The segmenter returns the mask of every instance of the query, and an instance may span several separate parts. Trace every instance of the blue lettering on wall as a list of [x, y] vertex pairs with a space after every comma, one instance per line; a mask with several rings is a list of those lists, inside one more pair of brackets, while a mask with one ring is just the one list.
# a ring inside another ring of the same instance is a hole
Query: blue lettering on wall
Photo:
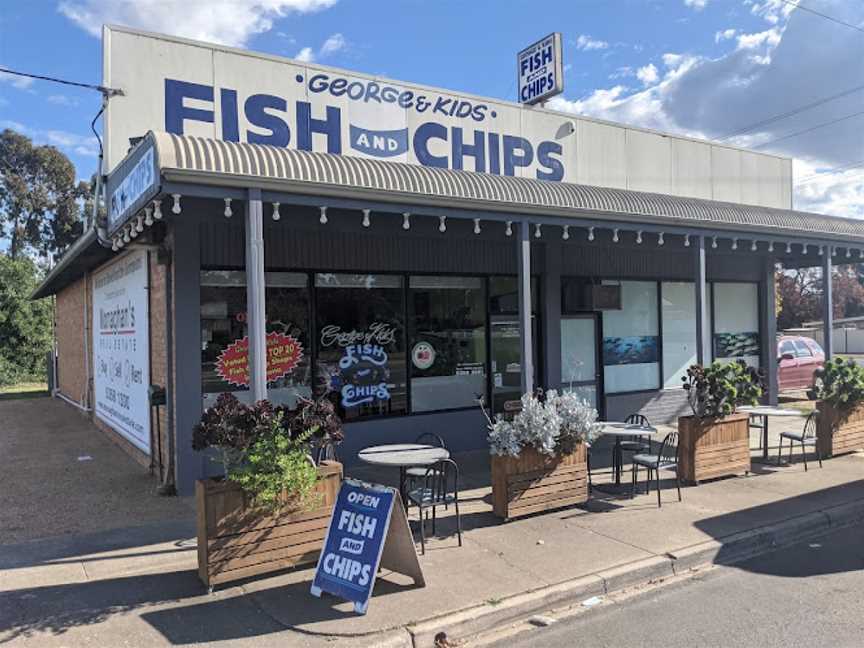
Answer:
[[[499, 175], [515, 176], [520, 168], [533, 168], [534, 178], [551, 181], [562, 181], [565, 175], [562, 144], [554, 141], [540, 141], [535, 144], [523, 137], [478, 129], [467, 129], [454, 125], [449, 127], [434, 121], [425, 121], [414, 129], [369, 129], [359, 124], [348, 124], [348, 148], [366, 155], [385, 158], [404, 154], [412, 150], [419, 164], [438, 168], [467, 169]], [[243, 116], [250, 127], [242, 131], [246, 142], [284, 147], [292, 144], [292, 127], [296, 135], [293, 145], [302, 150], [323, 150], [336, 155], [343, 152], [342, 110], [336, 106], [324, 106], [322, 114], [307, 101], [296, 101], [293, 107], [294, 120], [287, 99], [270, 94], [253, 94], [242, 101]], [[308, 78], [308, 91], [370, 103], [393, 104], [422, 113], [482, 121], [491, 115], [486, 105], [446, 96], [430, 97], [376, 82], [336, 77], [321, 73]], [[215, 123], [215, 87], [165, 78], [165, 128], [167, 132], [182, 135], [188, 122]], [[224, 141], [241, 142], [241, 121], [238, 91], [221, 87], [218, 98], [221, 136]], [[192, 107], [185, 104], [191, 100], [210, 105], [206, 107]]]
[[392, 157], [408, 152], [408, 129], [390, 130], [370, 130], [350, 125], [349, 132], [351, 148], [362, 153], [378, 157]]

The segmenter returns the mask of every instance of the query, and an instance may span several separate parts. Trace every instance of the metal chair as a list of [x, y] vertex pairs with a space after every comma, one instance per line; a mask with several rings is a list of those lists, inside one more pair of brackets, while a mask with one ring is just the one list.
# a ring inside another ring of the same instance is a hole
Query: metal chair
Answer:
[[[623, 452], [642, 453], [650, 453], [650, 435], [644, 435], [628, 441], [621, 441], [619, 447], [621, 453], [617, 455], [613, 454], [613, 474], [617, 474], [616, 469], [620, 470], [623, 466]], [[650, 426], [648, 418], [643, 415], [634, 413], [627, 416], [624, 422], [631, 425]]]
[[[424, 478], [427, 472], [428, 466], [412, 466], [404, 469], [403, 475], [409, 490], [416, 485], [417, 480]], [[430, 432], [426, 432], [415, 438], [415, 443], [420, 444], [432, 445], [438, 447], [446, 449], [443, 439], [439, 435]]]
[[678, 432], [669, 432], [663, 440], [657, 454], [636, 454], [632, 459], [632, 479], [631, 498], [635, 495], [637, 483], [637, 466], [644, 466], [648, 471], [648, 477], [646, 481], [646, 494], [650, 493], [650, 484], [652, 472], [654, 472], [658, 504], [658, 508], [662, 506], [660, 490], [660, 470], [674, 470], [679, 502], [682, 500], [681, 495], [678, 456]]
[[432, 533], [436, 533], [436, 512], [437, 506], [447, 506], [454, 504], [457, 528], [458, 544], [462, 547], [461, 526], [461, 519], [459, 510], [458, 491], [459, 472], [457, 464], [451, 459], [444, 459], [428, 467], [422, 480], [421, 485], [408, 491], [408, 501], [419, 508], [421, 543], [421, 551], [425, 556], [425, 532], [426, 520], [424, 515], [431, 507], [432, 513]]
[[805, 445], [813, 445], [821, 469], [822, 465], [822, 459], [821, 454], [816, 436], [818, 411], [813, 411], [807, 418], [801, 433], [793, 432], [781, 432], [780, 435], [777, 463], [780, 466], [782, 454], [783, 439], [789, 439], [789, 461], [791, 464], [793, 447], [794, 443], [800, 443], [805, 470], [805, 473], [808, 470]]

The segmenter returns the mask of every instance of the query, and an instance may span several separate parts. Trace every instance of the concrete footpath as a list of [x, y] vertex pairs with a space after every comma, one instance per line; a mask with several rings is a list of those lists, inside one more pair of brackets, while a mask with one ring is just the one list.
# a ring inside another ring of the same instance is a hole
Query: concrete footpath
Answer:
[[[219, 642], [233, 646], [432, 646], [434, 634], [442, 630], [452, 638], [464, 638], [551, 607], [573, 604], [625, 587], [666, 577], [712, 562], [733, 562], [763, 550], [864, 520], [864, 456], [850, 455], [826, 461], [821, 470], [814, 460], [806, 474], [801, 463], [780, 467], [755, 463], [750, 476], [713, 481], [683, 489], [683, 502], [678, 503], [674, 488], [663, 491], [663, 507], [658, 510], [654, 493], [629, 500], [599, 494], [583, 508], [571, 508], [501, 524], [491, 514], [488, 486], [481, 484], [483, 471], [469, 471], [463, 502], [464, 547], [457, 547], [452, 509], [438, 519], [438, 534], [420, 560], [428, 586], [419, 589], [399, 575], [385, 573], [379, 578], [367, 616], [355, 616], [350, 606], [328, 596], [318, 600], [308, 595], [312, 569], [296, 570], [223, 587], [209, 596], [197, 578], [193, 518], [183, 516], [145, 525], [0, 545], [0, 644], [41, 646], [136, 646], [191, 645]], [[484, 456], [463, 457], [464, 463], [489, 463]]]

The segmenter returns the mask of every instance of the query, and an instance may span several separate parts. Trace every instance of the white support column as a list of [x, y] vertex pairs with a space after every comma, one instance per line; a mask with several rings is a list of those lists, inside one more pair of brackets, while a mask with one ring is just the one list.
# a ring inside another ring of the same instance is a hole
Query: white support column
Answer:
[[519, 236], [517, 240], [517, 260], [519, 272], [518, 277], [519, 315], [520, 340], [521, 387], [523, 393], [533, 392], [534, 387], [533, 380], [534, 376], [533, 361], [531, 277], [531, 258], [530, 223], [522, 221], [519, 227]]
[[825, 359], [830, 360], [833, 356], [833, 307], [832, 270], [832, 251], [831, 246], [826, 246], [826, 250], [823, 256], [822, 280], [823, 284], [823, 298], [822, 302], [823, 316], [823, 336]]
[[245, 256], [247, 299], [248, 355], [250, 380], [249, 387], [254, 401], [267, 399], [266, 366], [267, 360], [266, 337], [263, 222], [263, 207], [260, 189], [249, 189], [248, 194], [249, 198], [245, 212], [245, 233], [246, 237]]
[[697, 364], [704, 365], [710, 357], [709, 346], [711, 342], [710, 333], [710, 325], [707, 314], [707, 303], [708, 295], [706, 277], [706, 259], [705, 236], [698, 236], [697, 244], [694, 248], [694, 272], [696, 316], [696, 348]]

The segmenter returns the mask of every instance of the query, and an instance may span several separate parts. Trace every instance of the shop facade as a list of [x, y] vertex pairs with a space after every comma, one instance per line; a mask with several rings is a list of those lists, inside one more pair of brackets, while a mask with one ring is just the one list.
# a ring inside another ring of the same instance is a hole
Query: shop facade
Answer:
[[[125, 92], [110, 100], [105, 123], [108, 214], [105, 232], [88, 231], [50, 274], [36, 296], [56, 295], [59, 394], [85, 408], [142, 463], [153, 463], [185, 493], [213, 467], [191, 449], [191, 433], [202, 411], [226, 390], [249, 402], [263, 398], [292, 407], [300, 397], [332, 397], [348, 427], [342, 458], [348, 465], [363, 445], [410, 440], [428, 430], [442, 436], [453, 451], [485, 447], [485, 424], [475, 401], [481, 396], [496, 410], [536, 387], [577, 390], [611, 421], [639, 411], [658, 423], [673, 420], [686, 406], [680, 379], [691, 363], [741, 359], [766, 371], [769, 401], [776, 401], [775, 265], [830, 265], [860, 259], [864, 230], [856, 221], [791, 211], [791, 161], [719, 145], [227, 49], [121, 29], [106, 30], [105, 85]], [[66, 312], [82, 319], [83, 335], [67, 335]], [[164, 406], [152, 401], [164, 389]]]

